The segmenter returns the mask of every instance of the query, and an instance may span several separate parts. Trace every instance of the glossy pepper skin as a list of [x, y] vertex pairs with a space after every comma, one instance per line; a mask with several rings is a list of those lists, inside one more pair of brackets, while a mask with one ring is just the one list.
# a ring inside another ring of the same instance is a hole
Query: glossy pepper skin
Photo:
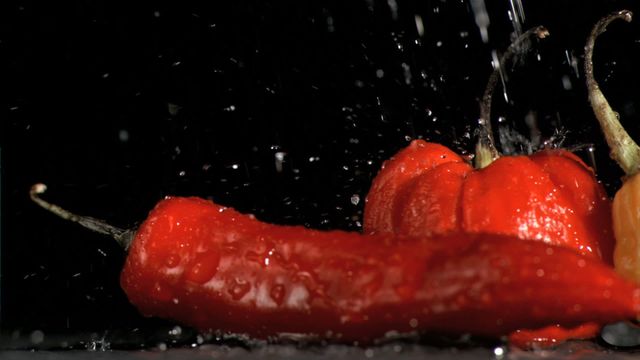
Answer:
[[614, 255], [614, 262], [616, 270], [624, 277], [640, 284], [640, 178], [640, 174], [635, 174], [624, 181], [623, 185], [615, 194], [613, 205], [613, 218], [614, 232], [616, 239], [616, 245]]
[[622, 279], [601, 261], [580, 255], [572, 250], [537, 242], [517, 241], [510, 237], [490, 235], [454, 235], [426, 238], [416, 241], [399, 241], [390, 234], [366, 235], [336, 231], [322, 232], [299, 227], [271, 225], [208, 201], [196, 198], [168, 198], [159, 203], [136, 233], [121, 276], [121, 285], [131, 302], [145, 315], [171, 319], [204, 331], [218, 330], [242, 333], [261, 338], [287, 333], [313, 334], [336, 341], [366, 343], [382, 337], [389, 331], [415, 331], [479, 335], [497, 337], [520, 328], [536, 328], [558, 323], [569, 327], [588, 321], [602, 324], [635, 317], [640, 309], [640, 291]]
[[485, 168], [476, 170], [453, 151], [441, 145], [420, 140], [415, 140], [385, 163], [373, 182], [366, 201], [364, 216], [364, 233], [391, 233], [415, 237], [463, 233], [469, 234], [488, 233], [512, 236], [571, 248], [586, 256], [603, 259], [606, 263], [611, 263], [614, 242], [611, 227], [611, 204], [603, 188], [597, 181], [591, 169], [572, 153], [562, 150], [544, 150], [529, 156], [509, 156], [499, 158]]
[[569, 339], [576, 340], [581, 340], [590, 339], [600, 332], [601, 324], [590, 322], [569, 328], [565, 328], [559, 325], [548, 326], [542, 329], [532, 330], [517, 330], [509, 335], [509, 343], [520, 348], [545, 348], [557, 345]]

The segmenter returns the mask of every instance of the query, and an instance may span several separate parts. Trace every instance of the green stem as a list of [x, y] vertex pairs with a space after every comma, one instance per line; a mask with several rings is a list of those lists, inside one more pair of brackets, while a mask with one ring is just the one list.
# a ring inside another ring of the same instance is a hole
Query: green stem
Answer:
[[134, 231], [116, 227], [105, 222], [105, 221], [86, 216], [81, 216], [68, 211], [56, 205], [50, 203], [42, 199], [40, 195], [46, 191], [47, 187], [45, 184], [39, 183], [32, 186], [29, 193], [31, 199], [41, 207], [58, 216], [64, 219], [78, 224], [92, 231], [107, 235], [115, 239], [126, 251], [133, 240], [134, 235]]
[[593, 52], [596, 40], [599, 35], [606, 31], [607, 26], [612, 22], [618, 19], [624, 20], [629, 23], [632, 19], [632, 12], [627, 10], [623, 10], [611, 14], [601, 19], [594, 27], [587, 41], [585, 48], [585, 71], [590, 103], [596, 117], [604, 134], [610, 149], [610, 155], [619, 165], [628, 176], [632, 175], [638, 172], [640, 165], [640, 148], [620, 123], [618, 114], [613, 110], [602, 92], [594, 77], [593, 62]]
[[529, 39], [534, 36], [539, 39], [543, 39], [550, 35], [548, 31], [544, 26], [538, 26], [528, 30], [516, 39], [508, 48], [494, 67], [494, 70], [490, 76], [480, 105], [480, 109], [479, 134], [475, 152], [475, 168], [484, 168], [501, 156], [495, 147], [495, 142], [491, 126], [491, 107], [493, 95], [499, 79], [506, 63], [512, 59], [516, 54], [530, 51], [531, 47], [531, 43]]

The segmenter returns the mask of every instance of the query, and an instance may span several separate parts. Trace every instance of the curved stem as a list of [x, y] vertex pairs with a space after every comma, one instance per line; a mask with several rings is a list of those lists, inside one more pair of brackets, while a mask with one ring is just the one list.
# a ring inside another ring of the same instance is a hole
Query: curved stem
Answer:
[[130, 245], [134, 236], [134, 231], [120, 228], [111, 225], [102, 220], [86, 216], [81, 216], [68, 211], [56, 205], [43, 200], [40, 196], [42, 194], [46, 191], [47, 187], [45, 184], [39, 183], [32, 186], [29, 193], [31, 199], [41, 207], [58, 216], [64, 219], [78, 224], [92, 231], [107, 235], [113, 238], [126, 250]]
[[611, 14], [601, 19], [593, 28], [585, 46], [585, 69], [586, 79], [591, 106], [603, 132], [610, 149], [610, 155], [619, 165], [627, 175], [632, 175], [638, 172], [640, 165], [640, 148], [620, 123], [618, 114], [613, 110], [602, 92], [594, 77], [593, 62], [593, 52], [596, 40], [599, 35], [605, 32], [608, 25], [619, 18], [629, 23], [632, 19], [632, 12], [627, 10], [623, 10]]
[[498, 79], [502, 77], [502, 72], [506, 63], [512, 59], [517, 53], [528, 52], [531, 48], [531, 43], [526, 41], [534, 36], [539, 39], [543, 39], [550, 35], [548, 30], [542, 26], [538, 26], [528, 30], [516, 39], [507, 49], [500, 59], [498, 63], [494, 65], [494, 70], [490, 76], [485, 90], [480, 107], [479, 135], [475, 153], [475, 164], [476, 168], [484, 168], [500, 156], [496, 148], [492, 130], [490, 113], [493, 94], [498, 83]]

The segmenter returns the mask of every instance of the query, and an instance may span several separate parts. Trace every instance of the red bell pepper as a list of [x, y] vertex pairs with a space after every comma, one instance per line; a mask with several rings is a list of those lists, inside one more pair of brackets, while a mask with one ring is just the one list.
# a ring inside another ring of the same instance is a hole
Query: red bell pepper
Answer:
[[[337, 231], [322, 232], [301, 227], [270, 225], [204, 199], [175, 197], [162, 200], [130, 239], [124, 231], [110, 227], [99, 231], [116, 234], [125, 246], [132, 239], [120, 282], [130, 301], [145, 315], [166, 318], [207, 331], [228, 331], [263, 338], [291, 332], [313, 335], [333, 341], [370, 343], [392, 331], [402, 332], [418, 331], [498, 337], [520, 328], [535, 328], [556, 324], [574, 326], [587, 321], [602, 324], [636, 317], [640, 310], [640, 289], [622, 279], [609, 267], [596, 259], [582, 256], [569, 249], [538, 242], [517, 241], [508, 236], [456, 234], [412, 240], [400, 239], [389, 234], [367, 235]], [[85, 219], [48, 204], [37, 195], [44, 187], [33, 188], [31, 195], [40, 205], [68, 219], [81, 222]], [[83, 225], [101, 228], [97, 220], [91, 219]]]
[[418, 237], [458, 233], [488, 233], [506, 235], [572, 248], [581, 254], [611, 263], [612, 251], [614, 241], [611, 228], [611, 204], [602, 186], [595, 177], [593, 171], [576, 156], [566, 150], [544, 150], [529, 156], [511, 156], [501, 157], [483, 169], [475, 169], [452, 151], [442, 145], [416, 140], [385, 163], [373, 182], [366, 200], [364, 218], [364, 233], [387, 232]]

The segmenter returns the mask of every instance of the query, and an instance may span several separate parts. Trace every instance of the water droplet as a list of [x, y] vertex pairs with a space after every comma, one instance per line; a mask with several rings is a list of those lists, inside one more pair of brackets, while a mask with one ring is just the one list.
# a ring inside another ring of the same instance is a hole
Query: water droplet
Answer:
[[277, 284], [272, 287], [270, 291], [270, 295], [276, 304], [281, 305], [283, 301], [286, 291], [285, 287], [281, 284]]
[[161, 12], [157, 10], [153, 12], [153, 16], [157, 18], [159, 18], [161, 14], [159, 13]]
[[387, 0], [387, 3], [389, 7], [391, 13], [391, 17], [393, 20], [397, 20], [398, 18], [398, 5], [396, 1], [397, 0]]
[[358, 205], [360, 201], [360, 196], [357, 194], [353, 194], [350, 199], [351, 203], [354, 205]]
[[157, 344], [157, 349], [160, 351], [166, 351], [167, 349], [167, 344], [163, 342], [161, 342]]
[[172, 103], [167, 103], [167, 109], [170, 115], [172, 116], [176, 116], [179, 112], [181, 108], [179, 105]]
[[41, 344], [44, 340], [44, 332], [40, 330], [34, 330], [30, 335], [30, 342], [35, 345]]
[[229, 289], [228, 291], [231, 296], [233, 300], [239, 300], [247, 294], [251, 288], [251, 284], [246, 281], [247, 280], [239, 279], [235, 279], [232, 285]]
[[583, 259], [579, 259], [577, 263], [577, 265], [581, 268], [585, 267], [586, 265], [586, 261]]
[[372, 358], [374, 355], [374, 350], [369, 348], [364, 351], [364, 354], [366, 358]]
[[564, 90], [569, 90], [573, 89], [573, 85], [571, 82], [571, 78], [570, 80], [569, 76], [566, 75], [562, 77], [562, 88], [566, 89]]
[[283, 164], [285, 160], [286, 153], [284, 152], [279, 151], [274, 154], [275, 160], [275, 165], [276, 171], [280, 173], [281, 172], [283, 171]]
[[422, 17], [419, 15], [415, 15], [414, 18], [418, 35], [421, 37], [424, 35], [424, 25]]
[[125, 129], [121, 129], [120, 131], [119, 129], [118, 135], [119, 141], [123, 142], [127, 142], [129, 139], [129, 132]]
[[519, 36], [522, 34], [522, 25], [525, 21], [524, 9], [522, 5], [521, 0], [510, 0], [510, 5], [511, 9], [508, 13], [515, 31], [516, 35]]
[[169, 331], [169, 335], [174, 336], [180, 336], [182, 333], [182, 328], [179, 326], [175, 326]]
[[181, 171], [177, 174], [181, 177], [187, 176], [186, 175], [186, 171], [183, 170]]
[[180, 257], [176, 254], [170, 254], [165, 261], [165, 266], [169, 268], [172, 268], [177, 266], [180, 262]]
[[403, 70], [405, 82], [406, 85], [410, 85], [411, 83], [412, 77], [411, 70], [408, 64], [404, 63], [401, 64]]
[[191, 282], [198, 284], [202, 284], [212, 279], [217, 272], [220, 259], [219, 253], [214, 251], [201, 254], [193, 261], [189, 265], [185, 273], [185, 280]]
[[235, 105], [231, 105], [223, 109], [224, 111], [231, 112], [235, 111], [236, 109]]
[[327, 31], [330, 32], [330, 33], [335, 31], [334, 20], [332, 16], [328, 16], [326, 17]]
[[489, 16], [487, 12], [484, 0], [471, 0], [471, 8], [475, 18], [476, 25], [480, 31], [482, 41], [486, 44], [489, 40], [488, 29], [490, 22]]

